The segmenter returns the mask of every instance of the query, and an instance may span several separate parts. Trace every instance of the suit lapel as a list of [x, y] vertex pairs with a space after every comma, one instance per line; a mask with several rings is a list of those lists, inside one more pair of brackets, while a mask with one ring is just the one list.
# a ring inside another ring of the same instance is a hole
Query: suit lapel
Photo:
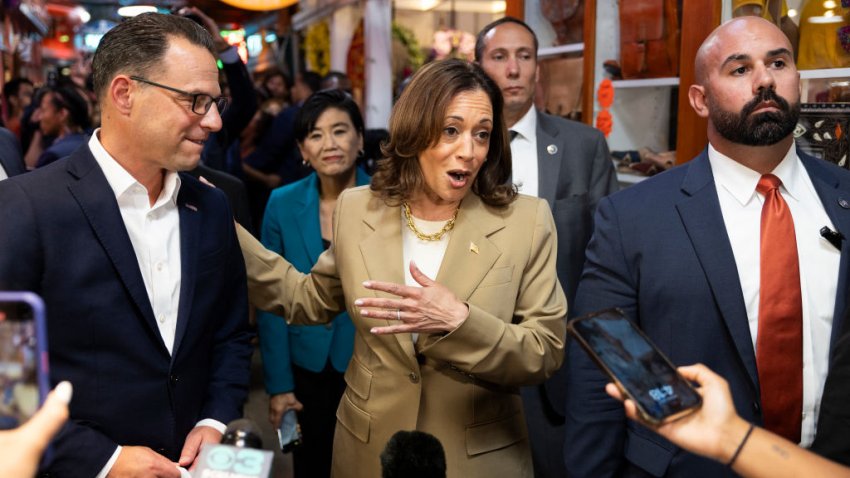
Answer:
[[847, 280], [848, 270], [850, 266], [850, 195], [845, 188], [839, 188], [840, 184], [839, 179], [822, 164], [820, 159], [811, 157], [798, 150], [798, 154], [810, 177], [825, 210], [836, 230], [845, 235], [845, 239], [841, 243], [841, 252], [830, 345], [830, 356], [832, 352], [832, 347], [838, 337], [846, 305], [846, 298], [850, 285]]
[[[367, 273], [368, 279], [401, 284], [405, 283], [403, 257], [401, 223], [401, 212], [399, 207], [389, 207], [379, 200], [372, 200], [362, 221], [369, 232], [360, 244], [360, 248]], [[394, 340], [400, 350], [400, 355], [406, 358], [412, 367], [418, 367], [411, 335], [405, 333], [396, 335], [388, 340]], [[390, 298], [397, 298], [397, 296], [379, 291], [371, 291], [375, 297]], [[386, 325], [392, 325], [389, 320]]]
[[554, 209], [554, 205], [564, 150], [558, 138], [559, 130], [551, 127], [546, 116], [537, 112], [537, 139], [538, 183], [538, 196], [548, 202], [551, 209]]
[[198, 203], [197, 190], [186, 184], [188, 179], [185, 175], [181, 175], [182, 184], [177, 199], [177, 204], [179, 216], [180, 234], [181, 280], [175, 338], [172, 350], [172, 358], [177, 357], [177, 351], [186, 332], [194, 301], [199, 256], [198, 245], [201, 240], [200, 228], [203, 211], [198, 209]]
[[67, 161], [67, 171], [78, 180], [70, 183], [68, 187], [84, 214], [132, 300], [143, 319], [155, 337], [159, 338], [163, 352], [167, 353], [156, 323], [135, 253], [112, 191], [102, 171], [87, 146], [76, 151]]
[[682, 191], [688, 196], [678, 203], [676, 207], [702, 267], [723, 319], [758, 396], [758, 383], [755, 356], [741, 287], [733, 252], [726, 231], [706, 150], [699, 157], [689, 163], [688, 171], [682, 184]]
[[456, 225], [451, 234], [448, 246], [437, 276], [435, 280], [449, 289], [462, 301], [467, 301], [483, 278], [492, 268], [501, 253], [489, 238], [491, 234], [505, 227], [504, 220], [487, 209], [477, 195], [469, 194], [462, 202]]

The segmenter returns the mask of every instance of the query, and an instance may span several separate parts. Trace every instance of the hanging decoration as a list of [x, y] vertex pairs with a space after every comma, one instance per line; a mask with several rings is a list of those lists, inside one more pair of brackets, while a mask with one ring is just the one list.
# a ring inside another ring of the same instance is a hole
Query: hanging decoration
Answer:
[[392, 26], [392, 38], [400, 42], [404, 47], [407, 53], [410, 65], [415, 72], [425, 61], [425, 56], [413, 32], [409, 29], [393, 21]]
[[365, 91], [365, 52], [364, 21], [361, 19], [353, 35], [351, 43], [348, 51], [346, 65], [346, 71], [347, 75], [351, 81], [353, 90]]
[[303, 46], [308, 69], [317, 73], [323, 76], [330, 71], [330, 37], [328, 25], [326, 21], [320, 21], [309, 26], [306, 31]]
[[601, 81], [597, 92], [597, 101], [601, 108], [596, 118], [596, 128], [603, 132], [606, 138], [609, 136], [613, 128], [613, 117], [608, 109], [613, 105], [614, 97], [614, 87], [612, 81], [606, 78]]

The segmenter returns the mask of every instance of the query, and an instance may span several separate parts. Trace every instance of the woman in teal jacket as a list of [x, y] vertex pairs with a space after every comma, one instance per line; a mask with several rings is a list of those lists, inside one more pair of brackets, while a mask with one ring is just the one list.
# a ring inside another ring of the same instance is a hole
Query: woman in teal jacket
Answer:
[[[338, 195], [346, 188], [369, 183], [369, 176], [355, 165], [358, 155], [363, 150], [363, 121], [357, 105], [346, 93], [336, 90], [315, 92], [304, 104], [296, 117], [294, 134], [305, 163], [315, 170], [306, 178], [273, 191], [267, 204], [260, 237], [265, 247], [280, 254], [302, 272], [308, 273], [321, 253], [330, 246], [329, 240], [332, 236], [332, 216]], [[297, 409], [304, 444], [294, 449], [294, 477], [326, 478], [330, 475], [331, 455], [337, 407], [345, 387], [343, 375], [352, 354], [354, 328], [347, 313], [342, 313], [326, 326], [304, 326], [288, 325], [279, 317], [262, 312], [258, 314], [259, 335], [264, 367], [266, 389], [270, 396], [270, 420], [277, 428], [286, 410]]]

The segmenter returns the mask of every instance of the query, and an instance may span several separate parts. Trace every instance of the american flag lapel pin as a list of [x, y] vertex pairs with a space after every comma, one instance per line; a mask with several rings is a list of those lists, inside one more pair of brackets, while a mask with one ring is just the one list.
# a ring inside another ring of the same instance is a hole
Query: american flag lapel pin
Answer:
[[477, 245], [473, 242], [470, 242], [469, 249], [469, 250], [475, 254], [479, 254], [479, 249]]

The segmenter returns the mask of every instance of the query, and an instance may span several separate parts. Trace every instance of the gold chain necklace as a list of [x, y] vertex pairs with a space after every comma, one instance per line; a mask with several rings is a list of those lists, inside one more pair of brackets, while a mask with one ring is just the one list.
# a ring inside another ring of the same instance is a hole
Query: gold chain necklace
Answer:
[[408, 227], [420, 240], [429, 241], [439, 241], [447, 233], [453, 229], [458, 214], [459, 208], [455, 210], [453, 217], [448, 220], [442, 229], [432, 234], [426, 234], [420, 231], [416, 226], [414, 222], [410, 207], [406, 202], [402, 202], [402, 206]]

